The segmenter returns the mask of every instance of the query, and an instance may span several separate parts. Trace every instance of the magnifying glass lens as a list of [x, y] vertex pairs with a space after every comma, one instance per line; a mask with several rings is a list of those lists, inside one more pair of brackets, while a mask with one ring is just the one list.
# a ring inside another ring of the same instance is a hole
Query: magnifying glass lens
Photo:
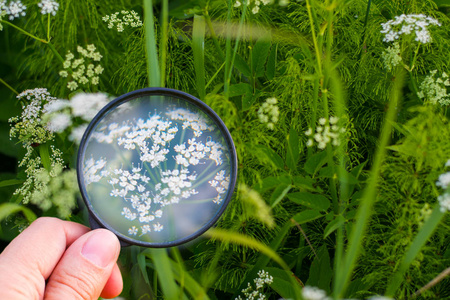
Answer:
[[190, 95], [167, 89], [145, 89], [128, 94], [115, 100], [102, 110], [90, 124], [81, 143], [78, 161], [79, 181], [83, 197], [93, 218], [103, 227], [111, 229], [125, 242], [146, 246], [162, 247], [176, 245], [192, 239], [204, 232], [215, 223], [231, 198], [236, 180], [236, 156], [233, 143], [227, 130], [217, 115], [204, 104]]

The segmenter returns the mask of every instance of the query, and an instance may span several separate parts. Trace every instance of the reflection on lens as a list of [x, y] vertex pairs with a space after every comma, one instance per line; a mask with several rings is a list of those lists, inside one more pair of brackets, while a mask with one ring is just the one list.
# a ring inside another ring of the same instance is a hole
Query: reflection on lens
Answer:
[[82, 146], [81, 165], [82, 173], [81, 180], [83, 196], [96, 216], [126, 238], [141, 242], [163, 244], [185, 239], [210, 226], [211, 221], [217, 219], [227, 203], [234, 187], [235, 159], [234, 149], [224, 130], [216, 119], [207, 114], [204, 109], [193, 103], [172, 95], [141, 95], [133, 99], [120, 102], [112, 106], [97, 119], [85, 135], [85, 142]]

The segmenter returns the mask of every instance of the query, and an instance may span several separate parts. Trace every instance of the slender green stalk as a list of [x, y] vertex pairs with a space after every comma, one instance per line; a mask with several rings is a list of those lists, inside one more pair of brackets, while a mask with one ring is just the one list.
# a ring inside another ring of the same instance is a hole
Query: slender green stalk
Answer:
[[242, 31], [243, 25], [245, 18], [246, 13], [248, 4], [247, 2], [244, 2], [242, 14], [241, 16], [237, 34], [234, 48], [233, 53], [230, 64], [227, 77], [227, 80], [228, 84], [231, 80], [231, 78], [234, 62], [237, 52], [239, 44]]
[[19, 94], [16, 90], [7, 83], [1, 78], [0, 79], [0, 83], [4, 84], [4, 85], [14, 93], [17, 95]]
[[148, 249], [143, 252], [143, 254], [152, 259], [163, 293], [165, 299], [179, 299], [180, 295], [178, 286], [177, 286], [171, 266], [170, 260], [166, 251], [166, 249]]
[[205, 19], [203, 16], [195, 15], [194, 17], [192, 39], [192, 45], [194, 62], [194, 66], [196, 78], [196, 84], [197, 90], [199, 97], [203, 100], [206, 94], [205, 79], [204, 49], [205, 29]]
[[228, 0], [227, 24], [226, 43], [225, 65], [224, 76], [224, 92], [225, 98], [229, 99], [228, 98], [230, 81], [229, 83], [227, 76], [229, 72], [230, 68], [231, 60], [231, 33], [232, 27], [231, 20], [232, 6], [232, 1]]
[[360, 46], [359, 48], [360, 52], [358, 56], [358, 61], [361, 59], [363, 51], [363, 47], [365, 43], [367, 26], [370, 10], [372, 0], [368, 0], [364, 23], [362, 36]]
[[224, 54], [219, 44], [218, 39], [213, 26], [208, 10], [205, 10], [204, 14], [205, 20], [209, 30], [216, 50], [219, 55], [220, 59], [223, 60], [225, 59]]
[[321, 56], [317, 37], [315, 32], [315, 28], [312, 11], [311, 7], [310, 0], [306, 0], [306, 6], [310, 23], [312, 37], [317, 60], [317, 67], [320, 79], [322, 76], [322, 67]]
[[365, 231], [370, 218], [377, 193], [377, 186], [380, 175], [382, 165], [386, 152], [386, 148], [389, 142], [393, 123], [397, 113], [401, 97], [401, 91], [403, 87], [405, 73], [403, 69], [399, 69], [395, 77], [391, 92], [390, 100], [384, 123], [379, 141], [379, 145], [376, 152], [373, 165], [369, 179], [363, 194], [362, 199], [355, 218], [356, 222], [353, 226], [347, 251], [340, 268], [338, 274], [334, 288], [334, 297], [342, 298], [351, 278], [357, 260], [361, 251]]
[[160, 71], [158, 65], [158, 57], [156, 43], [156, 39], [154, 23], [153, 6], [152, 0], [144, 0], [144, 14], [145, 18], [144, 23], [145, 29], [146, 47], [148, 78], [148, 83], [150, 87], [159, 87], [161, 83], [160, 78]]
[[40, 42], [47, 44], [49, 42], [45, 40], [35, 36], [19, 27], [9, 22], [4, 20], [0, 20], [0, 22], [2, 22], [18, 30], [22, 33]]
[[51, 22], [50, 14], [48, 14], [47, 25], [47, 41], [50, 42], [50, 20]]
[[168, 25], [169, 13], [169, 5], [168, 0], [162, 0], [161, 23], [161, 34], [159, 52], [160, 50], [160, 75], [161, 81], [160, 85], [163, 87], [165, 86], [166, 74], [167, 46], [168, 44], [168, 31], [169, 23]]

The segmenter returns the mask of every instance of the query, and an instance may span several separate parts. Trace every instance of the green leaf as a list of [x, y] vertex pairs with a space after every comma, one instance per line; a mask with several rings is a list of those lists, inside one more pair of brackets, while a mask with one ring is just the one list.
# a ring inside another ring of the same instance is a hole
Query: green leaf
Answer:
[[[320, 177], [329, 178], [338, 178], [339, 173], [340, 174], [346, 174], [347, 175], [343, 177], [346, 179], [340, 180], [344, 183], [352, 184], [356, 184], [359, 183], [358, 179], [355, 177], [350, 173], [349, 173], [341, 167], [339, 166], [335, 166], [331, 167], [327, 166], [320, 169], [319, 175]], [[341, 173], [339, 172], [338, 168], [342, 169], [341, 170]]]
[[275, 77], [277, 57], [277, 44], [274, 44], [271, 48], [271, 49], [268, 60], [266, 70], [266, 75], [267, 79], [271, 80]]
[[255, 78], [256, 78], [260, 77], [264, 75], [265, 68], [264, 67], [268, 57], [271, 45], [270, 41], [265, 37], [257, 40], [253, 48], [252, 53], [252, 71]]
[[50, 172], [51, 168], [51, 161], [49, 152], [49, 148], [48, 144], [41, 144], [39, 147], [39, 151], [42, 163], [45, 169]]
[[297, 193], [292, 193], [288, 194], [288, 198], [292, 201], [298, 204], [306, 206], [310, 208], [316, 209], [321, 211], [325, 211], [326, 210], [330, 207], [330, 203], [329, 199], [322, 195], [309, 193], [307, 192], [295, 192]]
[[13, 203], [2, 203], [4, 204], [0, 204], [0, 221], [13, 214], [20, 212], [22, 212], [27, 220], [31, 223], [32, 222], [37, 218], [35, 214], [28, 208], [22, 205], [17, 204]]
[[280, 184], [273, 192], [269, 201], [271, 208], [274, 208], [286, 195], [290, 190], [292, 187], [289, 183], [289, 185], [284, 184]]
[[252, 88], [249, 84], [245, 83], [239, 83], [237, 84], [231, 85], [229, 91], [229, 96], [232, 97], [244, 95], [253, 93], [252, 92]]
[[333, 274], [330, 263], [330, 259], [327, 247], [324, 244], [319, 250], [316, 256], [311, 265], [309, 276], [306, 285], [314, 286], [319, 288], [325, 291], [329, 294], [330, 293], [331, 281]]
[[235, 59], [234, 63], [234, 67], [239, 71], [245, 76], [247, 77], [251, 77], [251, 70], [250, 68], [244, 59], [238, 54], [237, 53]]
[[282, 176], [270, 176], [263, 179], [259, 182], [255, 184], [252, 188], [261, 193], [276, 187], [281, 184], [283, 184], [287, 185], [291, 184], [291, 177], [287, 175], [286, 176], [280, 175]]
[[175, 262], [176, 261], [171, 260], [172, 268], [175, 278], [179, 283], [184, 282], [184, 287], [187, 291], [192, 297], [192, 299], [201, 300], [206, 300], [210, 299], [201, 285], [191, 276], [190, 272], [185, 271], [184, 269], [180, 267], [179, 263]]
[[295, 291], [290, 281], [290, 279], [284, 271], [278, 268], [271, 267], [267, 267], [263, 269], [268, 272], [273, 278], [273, 282], [269, 285], [277, 294], [285, 299], [295, 299]]
[[346, 219], [341, 215], [338, 215], [336, 218], [327, 225], [324, 231], [324, 239], [330, 235], [330, 234], [336, 230], [345, 223]]
[[326, 163], [327, 159], [327, 155], [326, 151], [321, 151], [311, 156], [306, 162], [304, 166], [305, 171], [309, 174], [313, 175]]
[[203, 100], [206, 94], [205, 85], [205, 74], [204, 53], [205, 31], [205, 19], [203, 16], [195, 15], [194, 18], [192, 34], [192, 45], [194, 62], [194, 66], [196, 77], [196, 86], [199, 97]]
[[139, 268], [141, 272], [142, 276], [146, 283], [146, 284], [150, 285], [150, 283], [148, 277], [146, 261], [146, 257], [144, 253], [143, 254], [142, 252], [137, 255], [137, 260]]
[[294, 176], [292, 179], [294, 185], [299, 188], [302, 188], [316, 190], [316, 188], [312, 185], [314, 184], [314, 180], [313, 179], [309, 177], [299, 176]]
[[298, 135], [297, 131], [293, 128], [291, 126], [289, 133], [287, 137], [288, 144], [286, 158], [286, 163], [288, 167], [292, 170], [296, 170], [298, 161], [300, 156], [299, 138]]
[[324, 216], [318, 211], [320, 210], [305, 210], [295, 215], [295, 216], [291, 218], [300, 225], [322, 217]]
[[278, 169], [284, 169], [284, 164], [283, 160], [280, 155], [278, 155], [275, 151], [268, 147], [263, 145], [256, 145], [254, 147], [259, 155], [262, 162], [268, 162]]
[[156, 38], [155, 29], [153, 10], [153, 0], [145, 0], [144, 3], [144, 25], [145, 35], [146, 49], [147, 61], [148, 83], [150, 87], [158, 87], [161, 85], [160, 78], [160, 70], [158, 61], [157, 42]]
[[24, 180], [14, 179], [8, 179], [10, 180], [6, 180], [0, 181], [0, 187], [4, 187], [9, 186], [21, 184], [25, 181]]

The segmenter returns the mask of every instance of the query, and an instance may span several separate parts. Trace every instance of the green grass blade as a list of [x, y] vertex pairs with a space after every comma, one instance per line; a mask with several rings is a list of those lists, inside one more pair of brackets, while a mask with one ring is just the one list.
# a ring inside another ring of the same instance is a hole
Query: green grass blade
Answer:
[[408, 251], [404, 255], [400, 266], [396, 272], [391, 278], [388, 285], [385, 295], [390, 297], [394, 296], [395, 291], [399, 288], [403, 280], [403, 276], [408, 269], [411, 264], [434, 231], [439, 224], [445, 214], [440, 211], [440, 204], [438, 203], [434, 208], [431, 214], [428, 219], [425, 223], [421, 228], [419, 232], [409, 247]]
[[180, 268], [179, 263], [175, 262], [176, 261], [171, 261], [173, 273], [176, 280], [179, 282], [183, 281], [185, 287], [187, 291], [192, 297], [193, 299], [198, 300], [208, 300], [210, 299], [207, 294], [205, 290], [202, 287], [187, 271], [182, 268]]
[[28, 221], [30, 223], [34, 221], [37, 218], [35, 214], [28, 208], [24, 206], [18, 204], [12, 203], [4, 203], [0, 205], [0, 221], [13, 214], [18, 212], [22, 212]]
[[163, 0], [161, 3], [162, 8], [161, 11], [161, 32], [159, 52], [160, 56], [160, 80], [161, 78], [160, 86], [165, 87], [166, 69], [167, 52], [168, 38], [168, 31], [169, 23], [168, 25], [169, 13], [169, 0]]
[[205, 84], [205, 74], [204, 53], [205, 31], [205, 19], [203, 16], [195, 15], [193, 25], [192, 47], [193, 49], [194, 67], [196, 75], [196, 84], [197, 90], [199, 97], [203, 100], [206, 95]]
[[144, 0], [144, 14], [145, 18], [144, 23], [145, 29], [146, 47], [147, 63], [148, 83], [150, 87], [159, 87], [161, 82], [160, 79], [160, 73], [158, 61], [157, 43], [156, 40], [154, 19], [153, 10], [153, 5], [152, 0]]
[[373, 206], [375, 201], [377, 186], [382, 164], [386, 153], [386, 148], [390, 138], [392, 126], [398, 110], [404, 82], [405, 74], [404, 70], [399, 70], [395, 77], [391, 92], [389, 105], [379, 142], [370, 176], [355, 218], [356, 222], [353, 227], [349, 240], [348, 247], [346, 254], [343, 258], [343, 262], [338, 268], [337, 273], [338, 275], [335, 282], [334, 291], [334, 297], [341, 298], [345, 292], [350, 280], [358, 258], [361, 251], [362, 242], [369, 219], [371, 215]]
[[170, 260], [167, 253], [166, 249], [148, 249], [143, 252], [143, 254], [152, 259], [161, 287], [165, 299], [179, 299], [179, 290], [178, 286], [175, 281], [175, 278]]
[[[264, 259], [267, 263], [271, 259], [278, 263], [288, 274], [296, 293], [296, 299], [301, 299], [301, 290], [298, 284], [295, 280], [289, 267], [274, 250], [253, 238], [236, 232], [232, 232], [220, 229], [214, 228], [206, 232], [206, 235], [211, 238], [220, 240], [226, 243], [232, 243], [244, 246], [258, 251], [265, 255], [268, 258]], [[259, 269], [257, 271], [254, 267], [251, 271], [256, 271], [255, 275]], [[258, 267], [262, 267], [262, 264], [258, 264], [257, 263]], [[242, 282], [246, 285], [246, 281]], [[250, 271], [249, 275], [252, 273]]]

